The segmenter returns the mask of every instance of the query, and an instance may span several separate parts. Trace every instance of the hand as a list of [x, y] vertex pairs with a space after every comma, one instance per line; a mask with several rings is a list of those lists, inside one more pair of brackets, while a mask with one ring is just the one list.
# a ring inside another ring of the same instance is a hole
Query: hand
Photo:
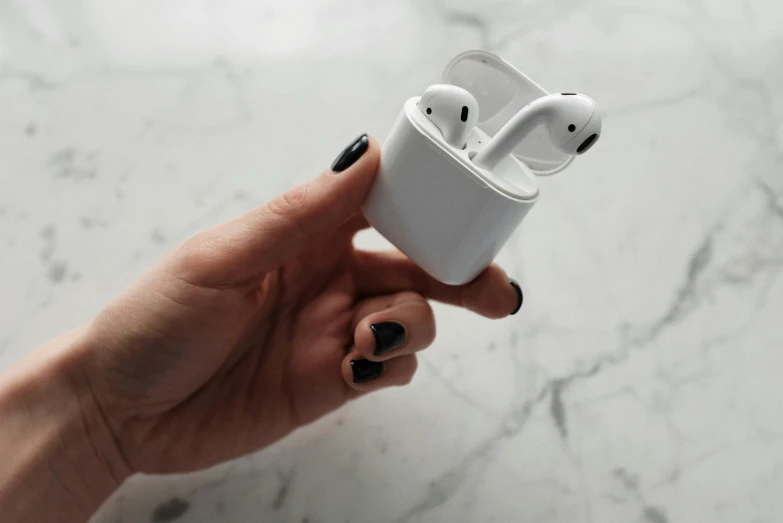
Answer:
[[465, 286], [449, 286], [435, 281], [399, 252], [362, 252], [353, 247], [354, 234], [367, 225], [359, 211], [374, 178], [380, 157], [376, 142], [363, 136], [348, 148], [334, 168], [340, 172], [329, 171], [237, 219], [200, 234], [181, 245], [104, 310], [82, 331], [77, 382], [85, 384], [117, 447], [102, 454], [120, 456], [128, 472], [169, 473], [199, 469], [257, 450], [365, 393], [410, 382], [417, 367], [415, 353], [429, 346], [435, 338], [435, 324], [428, 298], [459, 306], [491, 318], [506, 317], [521, 304], [521, 292], [496, 265]]

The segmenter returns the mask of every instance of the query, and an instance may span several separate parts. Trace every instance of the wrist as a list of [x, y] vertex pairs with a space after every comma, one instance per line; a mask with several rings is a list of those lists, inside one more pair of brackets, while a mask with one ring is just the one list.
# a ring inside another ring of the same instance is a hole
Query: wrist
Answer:
[[81, 330], [67, 334], [51, 342], [19, 364], [0, 380], [0, 453], [5, 458], [0, 473], [0, 513], [14, 521], [86, 521], [130, 474], [86, 380], [81, 378], [80, 364], [83, 342]]

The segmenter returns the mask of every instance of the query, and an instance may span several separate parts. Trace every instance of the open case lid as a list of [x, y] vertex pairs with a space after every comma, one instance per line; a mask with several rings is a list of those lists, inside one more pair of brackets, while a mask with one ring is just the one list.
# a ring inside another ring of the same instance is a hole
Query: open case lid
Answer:
[[[443, 82], [464, 88], [476, 98], [479, 106], [480, 119], [477, 126], [488, 135], [493, 136], [515, 114], [530, 102], [549, 93], [509, 63], [498, 56], [488, 51], [478, 49], [466, 51], [458, 55], [447, 65], [442, 78]], [[542, 126], [533, 131], [514, 152], [515, 156], [539, 175], [553, 174], [563, 168], [572, 160], [571, 156], [557, 151], [552, 147]]]

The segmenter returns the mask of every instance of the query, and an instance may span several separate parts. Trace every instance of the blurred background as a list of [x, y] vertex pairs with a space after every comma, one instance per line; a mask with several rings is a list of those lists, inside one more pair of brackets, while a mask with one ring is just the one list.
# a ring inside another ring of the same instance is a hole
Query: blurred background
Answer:
[[[0, 0], [0, 370], [59, 332], [85, 321], [176, 243], [204, 228], [228, 220], [327, 168], [343, 147], [363, 131], [383, 140], [404, 101], [437, 81], [450, 58], [477, 46], [496, 52], [550, 91], [581, 91], [596, 99], [605, 112], [600, 144], [560, 175], [541, 180], [541, 199], [497, 260], [525, 288], [525, 308], [513, 318], [492, 323], [444, 306], [436, 306], [439, 336], [409, 387], [364, 398], [264, 451], [195, 475], [133, 479], [104, 506], [93, 522], [504, 522], [771, 522], [783, 519], [783, 277], [783, 13], [777, 0], [544, 1], [332, 0]], [[360, 238], [364, 246], [384, 246], [384, 241], [371, 231]]]

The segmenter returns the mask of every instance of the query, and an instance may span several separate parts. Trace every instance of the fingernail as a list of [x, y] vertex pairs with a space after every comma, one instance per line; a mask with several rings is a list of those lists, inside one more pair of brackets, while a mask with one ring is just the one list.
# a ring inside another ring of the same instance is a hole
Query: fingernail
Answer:
[[523, 292], [520, 286], [514, 279], [510, 278], [509, 282], [517, 293], [518, 297], [518, 303], [516, 307], [510, 315], [514, 315], [518, 313], [523, 303]]
[[354, 383], [360, 383], [372, 380], [380, 377], [383, 372], [384, 366], [383, 362], [375, 362], [364, 359], [359, 359], [357, 360], [351, 360], [350, 365], [352, 370]]
[[406, 332], [403, 326], [399, 322], [390, 321], [388, 322], [383, 322], [371, 325], [370, 327], [374, 335], [376, 343], [376, 347], [374, 353], [376, 355], [381, 355], [387, 353], [396, 349], [403, 345], [406, 339]]
[[333, 163], [331, 167], [333, 171], [338, 173], [343, 171], [355, 163], [367, 150], [369, 146], [369, 139], [366, 133], [357, 138], [340, 153]]

